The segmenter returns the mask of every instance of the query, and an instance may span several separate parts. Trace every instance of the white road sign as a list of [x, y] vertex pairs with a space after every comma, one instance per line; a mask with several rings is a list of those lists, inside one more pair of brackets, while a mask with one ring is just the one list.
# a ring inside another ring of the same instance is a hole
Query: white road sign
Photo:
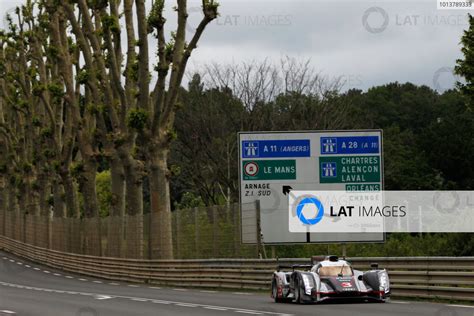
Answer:
[[[259, 200], [261, 208], [260, 216], [263, 242], [267, 244], [278, 243], [308, 243], [351, 242], [384, 242], [384, 233], [300, 233], [290, 232], [288, 202], [290, 190], [309, 191], [378, 191], [383, 190], [382, 130], [359, 130], [357, 131], [312, 131], [290, 132], [239, 132], [239, 160], [240, 202], [247, 210], [249, 204]], [[254, 243], [255, 238], [244, 238], [245, 224], [242, 224], [243, 243]], [[247, 214], [242, 214], [242, 218], [249, 222]]]

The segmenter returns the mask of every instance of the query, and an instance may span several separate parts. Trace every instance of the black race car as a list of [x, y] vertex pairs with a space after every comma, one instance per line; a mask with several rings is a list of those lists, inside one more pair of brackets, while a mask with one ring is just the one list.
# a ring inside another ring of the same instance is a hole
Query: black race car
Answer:
[[[347, 261], [339, 259], [337, 256], [329, 256], [325, 257], [313, 257], [312, 264], [306, 265], [278, 266], [278, 270], [274, 272], [272, 280], [272, 298], [277, 302], [316, 303], [332, 300], [353, 300], [379, 302], [385, 302], [389, 300], [390, 294], [390, 284], [387, 271], [379, 269], [377, 264], [372, 264], [372, 270], [364, 272], [353, 269]], [[291, 268], [293, 271], [285, 272], [281, 271], [282, 268]]]

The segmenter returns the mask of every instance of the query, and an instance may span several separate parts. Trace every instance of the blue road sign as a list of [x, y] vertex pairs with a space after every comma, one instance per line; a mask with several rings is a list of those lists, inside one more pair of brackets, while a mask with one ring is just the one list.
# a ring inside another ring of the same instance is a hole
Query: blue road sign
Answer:
[[257, 140], [255, 141], [242, 141], [242, 158], [273, 158], [296, 157], [311, 157], [310, 140]]
[[346, 154], [371, 154], [380, 153], [380, 141], [378, 136], [349, 136], [345, 137], [321, 137], [321, 155]]

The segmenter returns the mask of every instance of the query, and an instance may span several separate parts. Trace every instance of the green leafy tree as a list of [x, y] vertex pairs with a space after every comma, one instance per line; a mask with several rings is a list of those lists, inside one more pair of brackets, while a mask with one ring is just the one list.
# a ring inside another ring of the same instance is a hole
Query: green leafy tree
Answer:
[[474, 98], [474, 17], [470, 14], [468, 15], [469, 23], [469, 29], [465, 30], [461, 42], [463, 46], [461, 50], [465, 58], [457, 60], [457, 64], [455, 68], [455, 73], [465, 78], [466, 83], [457, 83], [460, 89], [466, 97], [468, 97], [471, 110], [473, 110]]

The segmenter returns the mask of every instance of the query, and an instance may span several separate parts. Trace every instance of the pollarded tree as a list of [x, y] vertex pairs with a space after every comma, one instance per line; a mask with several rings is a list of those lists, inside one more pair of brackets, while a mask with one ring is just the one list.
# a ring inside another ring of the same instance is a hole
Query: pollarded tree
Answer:
[[[176, 32], [172, 33], [172, 38], [171, 42], [166, 42], [164, 28], [166, 21], [163, 16], [164, 0], [157, 0], [153, 5], [148, 21], [141, 28], [145, 26], [148, 31], [154, 33], [158, 43], [158, 62], [155, 68], [158, 73], [158, 79], [150, 95], [141, 95], [139, 99], [140, 107], [145, 109], [149, 115], [144, 135], [149, 140], [146, 144], [145, 149], [150, 182], [151, 211], [152, 227], [158, 229], [158, 234], [152, 234], [151, 245], [151, 257], [173, 258], [171, 223], [170, 190], [170, 173], [168, 167], [168, 158], [171, 142], [174, 137], [173, 127], [178, 100], [178, 95], [189, 58], [196, 47], [207, 25], [217, 17], [219, 4], [214, 0], [202, 0], [202, 7], [203, 17], [189, 42], [186, 41], [186, 28], [188, 16], [187, 0], [177, 0], [176, 10], [178, 17]], [[145, 69], [147, 61], [142, 55], [138, 62], [144, 66], [139, 66], [139, 70], [143, 70], [142, 80], [148, 80], [148, 73]], [[144, 86], [140, 90], [140, 94], [147, 91]], [[143, 31], [140, 41], [144, 40], [145, 35]]]
[[[121, 3], [115, 0], [79, 0], [72, 2], [62, 2], [57, 11], [63, 11], [72, 28], [73, 42], [77, 42], [84, 63], [80, 72], [86, 79], [87, 87], [90, 91], [92, 102], [101, 102], [103, 109], [100, 114], [95, 116], [97, 123], [97, 133], [101, 143], [111, 142], [112, 146], [107, 146], [110, 161], [119, 159], [123, 165], [126, 187], [126, 208], [128, 215], [143, 215], [143, 177], [148, 172], [150, 183], [152, 235], [150, 256], [154, 258], [172, 258], [171, 222], [169, 184], [169, 172], [167, 162], [170, 144], [174, 137], [173, 126], [180, 87], [188, 61], [207, 25], [217, 17], [218, 4], [213, 0], [202, 0], [203, 18], [190, 41], [186, 42], [186, 28], [188, 15], [187, 0], [177, 0], [176, 9], [179, 24], [168, 40], [165, 35], [164, 0], [153, 1], [151, 11], [147, 14], [144, 0], [126, 0]], [[150, 86], [152, 76], [149, 67], [149, 37], [152, 32], [157, 41], [156, 83]], [[121, 22], [125, 23], [126, 41], [126, 57], [122, 53], [122, 33]], [[50, 0], [51, 8], [58, 2]]]
[[[71, 116], [71, 108], [64, 97], [64, 84], [60, 74], [57, 59], [57, 50], [50, 36], [50, 16], [44, 4], [28, 1], [25, 5], [18, 9], [16, 13], [17, 22], [10, 21], [10, 30], [3, 35], [6, 39], [4, 54], [4, 76], [2, 97], [5, 105], [2, 114], [8, 115], [8, 106], [17, 113], [17, 117], [10, 116], [10, 123], [9, 136], [13, 138], [24, 139], [21, 143], [25, 148], [24, 152], [30, 154], [23, 157], [23, 168], [28, 167], [25, 176], [21, 178], [32, 184], [32, 193], [39, 192], [40, 205], [43, 213], [47, 213], [49, 206], [43, 202], [49, 198], [50, 185], [53, 189], [54, 201], [54, 214], [58, 217], [66, 216], [66, 211], [71, 216], [78, 216], [79, 212], [73, 180], [69, 169], [72, 159], [75, 138]], [[10, 128], [15, 124], [20, 124], [27, 133], [23, 136], [18, 134], [21, 129]], [[24, 116], [21, 120], [19, 115]]]
[[[57, 126], [53, 124], [55, 107], [60, 101], [54, 98], [51, 77], [55, 70], [48, 55], [44, 56], [42, 52], [47, 50], [44, 27], [32, 14], [33, 6], [29, 1], [24, 7], [15, 11], [15, 24], [12, 17], [9, 18], [9, 29], [1, 34], [2, 79], [0, 83], [2, 106], [0, 125], [7, 153], [6, 171], [9, 175], [10, 190], [16, 191], [17, 199], [12, 193], [9, 200], [13, 210], [17, 201], [21, 211], [32, 214], [46, 213], [49, 208], [45, 201], [49, 195], [51, 167], [47, 160], [44, 149], [46, 143], [55, 140], [55, 131]], [[42, 16], [41, 10], [37, 16]]]

